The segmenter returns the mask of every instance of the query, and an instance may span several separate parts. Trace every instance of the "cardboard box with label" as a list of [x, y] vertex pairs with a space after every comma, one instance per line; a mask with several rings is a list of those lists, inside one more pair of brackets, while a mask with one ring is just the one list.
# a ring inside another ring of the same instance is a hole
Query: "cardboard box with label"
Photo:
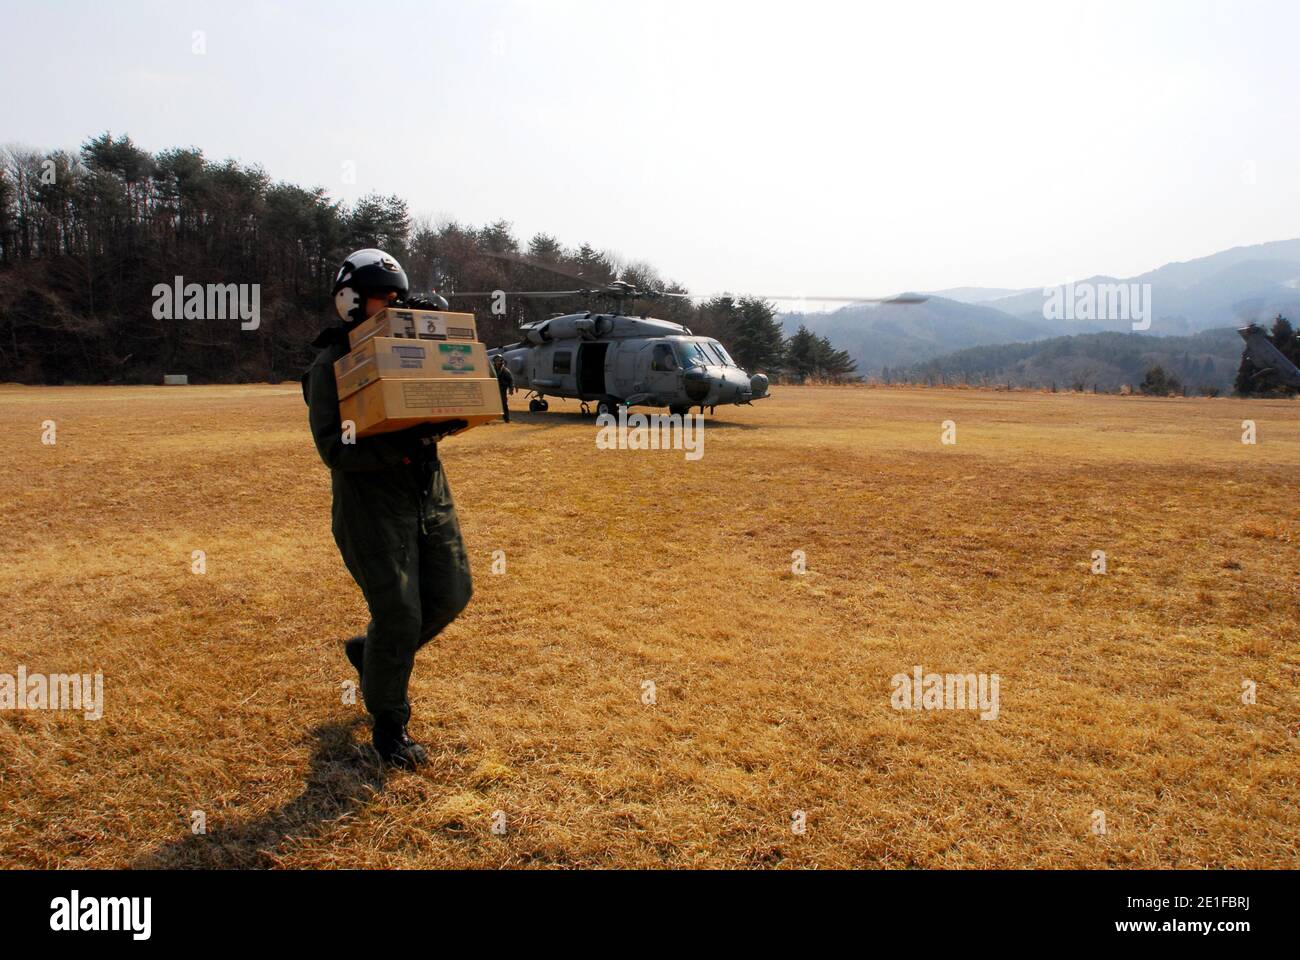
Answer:
[[477, 336], [474, 314], [407, 309], [388, 307], [355, 327], [349, 334], [350, 346], [354, 349], [372, 336], [439, 341], [475, 341]]
[[471, 427], [502, 417], [498, 383], [489, 366], [485, 346], [478, 342], [421, 340], [373, 335], [334, 364], [339, 391], [341, 419], [354, 421], [358, 438], [403, 429], [423, 423], [462, 419]]
[[336, 362], [334, 366], [339, 398], [343, 400], [357, 390], [379, 379], [419, 379], [452, 376], [464, 378], [491, 376], [484, 346], [477, 342], [448, 342], [413, 341], [405, 338], [371, 337]]

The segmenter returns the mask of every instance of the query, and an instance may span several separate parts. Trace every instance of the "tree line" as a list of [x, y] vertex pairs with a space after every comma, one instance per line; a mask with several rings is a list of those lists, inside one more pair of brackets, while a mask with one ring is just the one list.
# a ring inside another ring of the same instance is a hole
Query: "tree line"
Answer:
[[[571, 248], [543, 232], [522, 243], [505, 220], [479, 227], [414, 217], [402, 197], [371, 194], [349, 205], [328, 196], [325, 190], [274, 180], [258, 165], [209, 160], [196, 148], [174, 148], [152, 153], [108, 132], [89, 139], [75, 152], [10, 148], [0, 153], [0, 380], [34, 383], [157, 383], [167, 373], [187, 373], [193, 382], [272, 381], [295, 378], [310, 359], [309, 341], [334, 317], [330, 291], [336, 270], [348, 251], [374, 245], [400, 259], [416, 292], [573, 289], [623, 278], [641, 289], [687, 292], [642, 261], [626, 261], [586, 244]], [[852, 359], [804, 329], [786, 339], [770, 302], [723, 296], [700, 302], [671, 298], [636, 307], [723, 341], [741, 366], [780, 379], [856, 380]], [[503, 312], [494, 312], [491, 299], [452, 298], [453, 309], [475, 312], [482, 339], [491, 346], [514, 341], [518, 324], [593, 306], [582, 298], [539, 300], [507, 296]], [[179, 279], [198, 290], [256, 284], [259, 320], [250, 326], [206, 310], [159, 309], [160, 290]]]

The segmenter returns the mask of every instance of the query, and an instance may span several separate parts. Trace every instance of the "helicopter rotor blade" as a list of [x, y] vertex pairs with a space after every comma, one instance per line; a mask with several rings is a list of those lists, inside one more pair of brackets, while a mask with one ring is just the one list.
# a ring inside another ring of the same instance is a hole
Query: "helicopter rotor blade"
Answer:
[[601, 292], [593, 290], [567, 290], [565, 291], [482, 291], [447, 293], [442, 295], [449, 299], [457, 297], [492, 297], [500, 294], [513, 297], [544, 298], [556, 298], [574, 296], [586, 296]]
[[482, 251], [484, 255], [518, 265], [537, 269], [549, 272], [595, 286], [602, 286], [608, 282], [587, 277], [554, 264], [527, 255], [510, 252]]
[[601, 281], [562, 268], [554, 264], [523, 254], [483, 251], [485, 255], [519, 265], [550, 272], [592, 285], [592, 289], [579, 291], [584, 294], [593, 295], [607, 294], [618, 297], [635, 296], [650, 299], [662, 297], [670, 297], [684, 299], [694, 299], [694, 295], [656, 290], [623, 290], [612, 286], [620, 279]]
[[719, 294], [707, 295], [691, 295], [691, 299], [710, 299], [721, 296], [780, 301], [800, 301], [858, 303], [871, 303], [909, 305], [918, 304], [928, 301], [929, 297], [918, 294], [906, 293], [889, 297], [827, 296], [808, 294], [795, 296], [786, 295], [753, 294], [749, 293], [737, 294], [726, 292]]
[[619, 299], [642, 299], [651, 300], [663, 298], [694, 299], [693, 295], [676, 292], [628, 290], [610, 286], [591, 289], [551, 291], [471, 291], [442, 294], [448, 298], [490, 297], [501, 293], [506, 296], [534, 298], [593, 297], [609, 297]]
[[[848, 304], [865, 303], [912, 305], [926, 302], [929, 298], [925, 295], [906, 293], [888, 297], [797, 295], [768, 295], [743, 293], [738, 295], [727, 293], [707, 295], [658, 291], [636, 291], [633, 295], [646, 299], [654, 299], [664, 297], [693, 300], [711, 299], [717, 296], [735, 296], [778, 301], [794, 301], [835, 302]], [[515, 293], [516, 296], [549, 297], [571, 295], [599, 295], [607, 292], [621, 296], [622, 292], [606, 291], [611, 281], [596, 280], [528, 255], [511, 252], [482, 251], [486, 256], [523, 266], [546, 271], [591, 285], [591, 289], [577, 291], [555, 292], [544, 291]], [[461, 294], [465, 296], [486, 294]]]

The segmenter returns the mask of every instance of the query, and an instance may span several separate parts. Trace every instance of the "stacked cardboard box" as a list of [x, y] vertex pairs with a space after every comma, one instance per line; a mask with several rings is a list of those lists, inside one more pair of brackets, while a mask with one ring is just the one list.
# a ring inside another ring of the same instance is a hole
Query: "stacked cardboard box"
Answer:
[[498, 386], [483, 344], [477, 341], [473, 314], [387, 308], [350, 331], [351, 351], [335, 363], [341, 419], [354, 421], [358, 438], [403, 429], [423, 423], [463, 419], [469, 428], [502, 417]]
[[374, 335], [403, 338], [434, 340], [476, 340], [476, 326], [473, 314], [442, 312], [393, 308], [387, 308], [355, 327], [350, 333], [350, 344], [353, 349]]

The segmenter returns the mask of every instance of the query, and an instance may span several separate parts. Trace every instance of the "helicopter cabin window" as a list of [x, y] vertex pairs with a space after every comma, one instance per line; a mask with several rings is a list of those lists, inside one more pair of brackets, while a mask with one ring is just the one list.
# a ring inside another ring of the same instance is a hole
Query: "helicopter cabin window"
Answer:
[[658, 372], [670, 372], [677, 370], [677, 364], [671, 348], [668, 344], [656, 344], [652, 353], [651, 370]]
[[572, 351], [564, 350], [566, 351], [556, 351], [553, 356], [553, 364], [552, 373], [559, 375], [568, 375], [571, 371]]
[[713, 350], [720, 358], [725, 366], [736, 366], [735, 362], [720, 343], [716, 341], [709, 341], [709, 344]]

